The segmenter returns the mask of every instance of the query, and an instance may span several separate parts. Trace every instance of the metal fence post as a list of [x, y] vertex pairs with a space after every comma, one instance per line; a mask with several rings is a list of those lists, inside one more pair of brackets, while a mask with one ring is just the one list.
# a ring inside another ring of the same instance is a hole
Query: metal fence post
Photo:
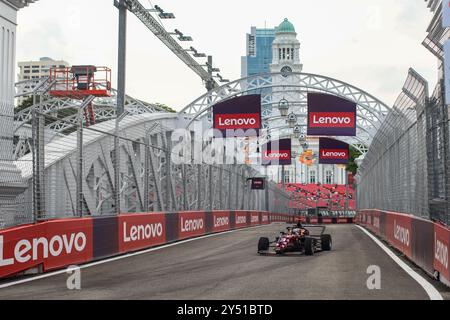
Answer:
[[36, 196], [37, 204], [37, 220], [43, 219], [45, 216], [45, 152], [45, 140], [44, 138], [45, 118], [43, 114], [42, 96], [40, 93], [39, 98], [39, 114], [37, 118], [37, 132], [36, 141], [37, 145], [36, 147], [37, 153], [36, 158], [37, 162], [36, 167], [36, 177], [37, 181], [36, 186], [37, 198]]
[[214, 201], [213, 196], [214, 198], [213, 187], [213, 174], [214, 170], [213, 165], [209, 165], [208, 186], [209, 190], [208, 194], [209, 196], [209, 209], [212, 211], [214, 208]]
[[199, 164], [197, 166], [197, 210], [201, 210], [202, 189], [202, 166], [203, 165]]
[[150, 141], [147, 135], [144, 139], [145, 149], [144, 170], [144, 201], [143, 199], [144, 205], [144, 210], [146, 213], [149, 209], [149, 185], [150, 165], [150, 160], [151, 162], [150, 155]]
[[76, 195], [76, 211], [78, 216], [81, 217], [83, 216], [83, 191], [82, 184], [83, 178], [82, 180], [83, 170], [83, 108], [78, 108], [78, 114], [77, 121], [78, 119], [77, 134], [77, 156], [78, 154], [77, 160]]

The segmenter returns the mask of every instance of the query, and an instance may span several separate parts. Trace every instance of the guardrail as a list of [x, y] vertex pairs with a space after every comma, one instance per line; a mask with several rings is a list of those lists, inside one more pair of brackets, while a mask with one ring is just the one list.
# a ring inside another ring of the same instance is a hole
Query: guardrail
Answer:
[[449, 287], [450, 285], [449, 251], [450, 241], [450, 229], [440, 224], [411, 215], [399, 213], [376, 210], [365, 210], [359, 212], [356, 218], [356, 223], [365, 227], [403, 253], [406, 257], [417, 265], [430, 275], [438, 278]]

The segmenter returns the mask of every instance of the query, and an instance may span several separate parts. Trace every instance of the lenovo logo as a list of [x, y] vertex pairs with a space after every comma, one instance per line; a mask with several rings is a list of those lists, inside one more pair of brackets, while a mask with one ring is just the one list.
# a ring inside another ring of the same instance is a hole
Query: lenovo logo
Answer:
[[82, 252], [85, 250], [87, 243], [87, 238], [84, 232], [79, 232], [77, 233], [66, 234], [60, 235], [56, 235], [50, 238], [44, 237], [18, 240], [14, 245], [13, 256], [9, 257], [4, 257], [4, 243], [3, 236], [0, 236], [0, 266], [14, 265], [16, 263], [26, 263], [30, 261], [36, 261], [42, 258], [54, 257], [58, 257], [62, 255], [68, 255], [77, 252]]
[[245, 129], [260, 129], [261, 126], [260, 115], [261, 114], [256, 113], [252, 114], [218, 114], [214, 115], [214, 129], [224, 130]]
[[435, 259], [441, 263], [447, 270], [448, 268], [448, 249], [447, 245], [438, 240], [435, 233]]
[[409, 247], [410, 243], [410, 233], [408, 229], [400, 225], [397, 225], [397, 223], [395, 219], [394, 222], [394, 238], [401, 243]]
[[314, 128], [321, 128], [325, 127], [338, 128], [355, 128], [355, 114], [351, 112], [309, 112], [309, 127]]
[[333, 149], [335, 150], [329, 149], [324, 149], [320, 151], [320, 155], [321, 159], [348, 159], [348, 157], [349, 155], [347, 150], [343, 150]]
[[236, 220], [236, 224], [246, 224], [247, 222], [247, 217], [245, 216], [237, 216]]
[[184, 220], [182, 216], [181, 219], [181, 232], [185, 232], [202, 230], [204, 227], [204, 222], [202, 218], [196, 219], [190, 219]]
[[228, 226], [229, 224], [229, 218], [227, 217], [215, 217], [214, 222], [214, 227], [219, 227]]
[[265, 151], [264, 154], [264, 159], [267, 160], [288, 160], [291, 158], [291, 154], [290, 151]]
[[127, 224], [125, 221], [123, 224], [123, 235], [125, 243], [143, 240], [148, 240], [154, 238], [163, 236], [163, 227], [162, 223], [149, 224], [143, 225], [133, 225], [129, 228], [127, 228]]
[[251, 217], [251, 221], [252, 225], [254, 223], [258, 223], [259, 221], [259, 215], [252, 215]]

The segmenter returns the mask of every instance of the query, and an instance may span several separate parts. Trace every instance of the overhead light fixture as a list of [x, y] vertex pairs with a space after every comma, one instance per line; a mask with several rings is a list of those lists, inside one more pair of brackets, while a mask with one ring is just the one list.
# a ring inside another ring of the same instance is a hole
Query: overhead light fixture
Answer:
[[278, 107], [279, 111], [282, 117], [286, 117], [288, 115], [289, 111], [289, 102], [285, 99], [283, 99], [279, 102]]
[[175, 17], [173, 13], [169, 13], [164, 11], [162, 8], [157, 5], [154, 6], [154, 7], [157, 12], [159, 12], [158, 16], [162, 19], [174, 19]]
[[290, 128], [295, 128], [298, 119], [296, 114], [292, 112], [293, 113], [290, 113], [288, 117], [287, 122]]

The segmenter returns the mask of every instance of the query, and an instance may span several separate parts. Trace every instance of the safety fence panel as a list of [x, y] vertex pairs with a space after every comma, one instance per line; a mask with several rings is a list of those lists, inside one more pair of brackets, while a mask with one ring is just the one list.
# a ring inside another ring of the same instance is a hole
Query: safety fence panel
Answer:
[[430, 134], [426, 125], [427, 105], [428, 90], [426, 81], [417, 74], [414, 70], [410, 69], [405, 85], [392, 110], [387, 116], [377, 133], [370, 148], [358, 170], [357, 181], [357, 188], [358, 208], [362, 210], [374, 208], [387, 211], [404, 212], [426, 218], [430, 217], [428, 190], [429, 183], [428, 166], [428, 156], [429, 144], [426, 139]]

